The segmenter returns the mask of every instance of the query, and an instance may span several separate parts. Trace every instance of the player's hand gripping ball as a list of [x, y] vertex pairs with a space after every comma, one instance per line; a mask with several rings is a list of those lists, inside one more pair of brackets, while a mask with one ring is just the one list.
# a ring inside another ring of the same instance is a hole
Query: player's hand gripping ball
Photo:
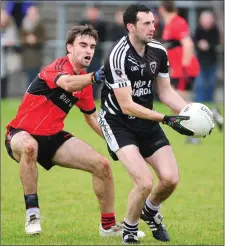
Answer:
[[186, 116], [190, 116], [190, 119], [185, 121], [181, 121], [180, 124], [194, 132], [194, 136], [192, 137], [199, 138], [206, 137], [206, 136], [211, 134], [213, 128], [215, 127], [213, 118], [213, 114], [211, 110], [206, 106], [204, 104], [198, 103], [190, 103], [183, 108], [179, 114], [179, 115]]

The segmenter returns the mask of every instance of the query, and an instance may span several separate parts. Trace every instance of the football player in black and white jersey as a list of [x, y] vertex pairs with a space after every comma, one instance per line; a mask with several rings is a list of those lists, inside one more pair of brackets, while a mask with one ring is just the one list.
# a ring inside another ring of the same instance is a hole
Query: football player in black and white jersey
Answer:
[[[139, 218], [143, 219], [149, 226], [152, 231], [154, 238], [161, 241], [170, 241], [169, 236], [162, 222], [162, 216], [159, 212], [160, 204], [170, 196], [178, 184], [179, 179], [178, 166], [169, 142], [164, 132], [160, 126], [159, 122], [166, 124], [181, 134], [186, 135], [193, 135], [193, 132], [183, 127], [180, 122], [190, 118], [179, 116], [168, 116], [153, 110], [153, 101], [152, 84], [156, 82], [156, 87], [158, 95], [161, 101], [176, 112], [180, 112], [187, 103], [171, 88], [168, 70], [168, 62], [166, 50], [159, 42], [153, 40], [154, 26], [154, 16], [148, 7], [140, 4], [133, 4], [128, 6], [123, 15], [124, 24], [128, 32], [128, 36], [123, 37], [114, 45], [105, 61], [104, 65], [106, 81], [101, 94], [101, 110], [99, 114], [98, 121], [108, 145], [109, 150], [115, 161], [117, 157], [127, 170], [134, 183], [134, 187], [129, 196], [126, 217], [124, 221], [123, 243], [139, 243], [137, 235]], [[153, 177], [146, 163], [151, 165], [159, 178], [159, 182], [153, 187]]]

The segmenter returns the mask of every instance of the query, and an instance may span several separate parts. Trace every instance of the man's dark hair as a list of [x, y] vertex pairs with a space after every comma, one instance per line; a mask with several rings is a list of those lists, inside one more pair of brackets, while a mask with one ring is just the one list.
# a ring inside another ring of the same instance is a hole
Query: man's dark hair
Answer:
[[[85, 36], [87, 35], [93, 37], [96, 41], [96, 42], [98, 41], [98, 37], [97, 30], [96, 30], [90, 25], [89, 25], [85, 24], [87, 25], [75, 26], [69, 30], [66, 37], [66, 41], [65, 45], [67, 46], [67, 44], [73, 44], [74, 40], [79, 36]], [[68, 53], [67, 51], [67, 47], [66, 50], [67, 54]]]
[[166, 0], [168, 1], [163, 1], [160, 3], [160, 7], [161, 5], [166, 11], [166, 12], [170, 13], [178, 11], [177, 10], [177, 9], [173, 0]]
[[127, 24], [130, 23], [134, 24], [135, 25], [138, 20], [137, 16], [138, 12], [143, 12], [147, 13], [151, 12], [150, 7], [149, 9], [146, 5], [138, 4], [131, 4], [133, 5], [129, 5], [126, 9], [123, 14], [123, 22], [126, 29], [127, 29]]

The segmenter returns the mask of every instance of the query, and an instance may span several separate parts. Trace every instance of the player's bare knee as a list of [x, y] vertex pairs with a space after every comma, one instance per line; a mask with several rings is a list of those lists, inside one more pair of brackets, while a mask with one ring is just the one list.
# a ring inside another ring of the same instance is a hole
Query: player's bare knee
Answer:
[[102, 155], [99, 159], [97, 172], [99, 173], [97, 174], [98, 176], [107, 177], [111, 177], [111, 169], [109, 160], [103, 156]]
[[153, 186], [153, 179], [151, 178], [149, 178], [147, 179], [139, 181], [141, 182], [136, 184], [139, 190], [139, 192], [143, 194], [143, 196], [147, 196], [151, 191]]
[[165, 187], [170, 188], [174, 188], [178, 185], [179, 181], [179, 175], [177, 174], [165, 174], [161, 179], [161, 181]]
[[28, 140], [24, 142], [23, 150], [23, 154], [30, 158], [35, 158], [37, 155], [38, 146], [36, 141], [31, 139]]

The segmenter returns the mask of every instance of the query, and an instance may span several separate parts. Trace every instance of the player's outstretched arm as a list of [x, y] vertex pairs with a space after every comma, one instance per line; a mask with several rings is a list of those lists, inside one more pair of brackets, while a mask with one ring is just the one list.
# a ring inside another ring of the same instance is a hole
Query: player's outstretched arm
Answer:
[[114, 89], [114, 92], [121, 109], [124, 114], [144, 119], [157, 121], [166, 124], [179, 133], [183, 135], [191, 136], [195, 133], [190, 130], [182, 126], [180, 123], [183, 120], [187, 120], [190, 118], [187, 116], [168, 116], [154, 111], [144, 107], [136, 103], [132, 100], [132, 92], [131, 87], [123, 87], [125, 88], [120, 88]]
[[157, 94], [161, 102], [162, 102], [174, 111], [179, 113], [187, 104], [182, 98], [171, 86], [169, 77], [159, 77], [159, 75], [156, 79], [156, 88]]
[[93, 73], [89, 73], [84, 75], [61, 75], [57, 81], [58, 82], [56, 82], [58, 86], [69, 92], [79, 91], [91, 84], [104, 82], [105, 77], [104, 76], [104, 69], [102, 66], [99, 70]]

